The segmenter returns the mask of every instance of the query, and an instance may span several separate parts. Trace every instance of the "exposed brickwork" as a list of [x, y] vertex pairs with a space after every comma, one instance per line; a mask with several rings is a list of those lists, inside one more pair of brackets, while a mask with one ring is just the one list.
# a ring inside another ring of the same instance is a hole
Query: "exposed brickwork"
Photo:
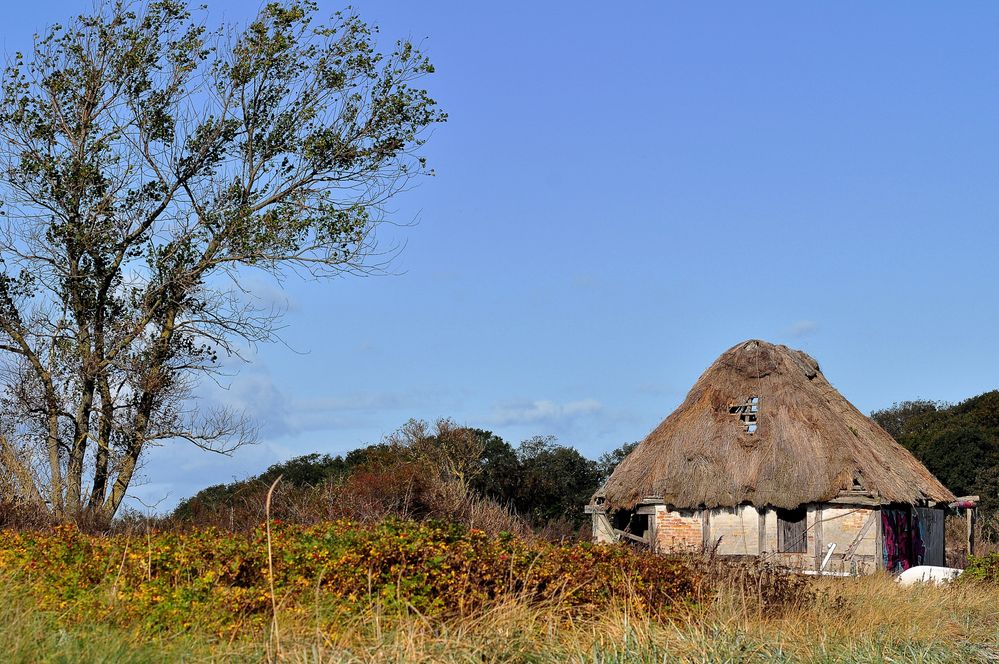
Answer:
[[[851, 560], [845, 560], [844, 556], [872, 513], [872, 509], [829, 505], [821, 507], [810, 505], [806, 511], [806, 551], [802, 553], [783, 553], [777, 551], [777, 513], [773, 510], [766, 510], [762, 517], [764, 521], [764, 534], [762, 551], [760, 545], [760, 516], [755, 507], [748, 505], [733, 509], [716, 509], [710, 511], [710, 539], [713, 544], [722, 538], [717, 552], [722, 555], [760, 555], [770, 562], [790, 568], [808, 570], [816, 568], [816, 524], [818, 515], [822, 515], [822, 543], [823, 555], [829, 543], [836, 543], [836, 548], [826, 570], [867, 573], [875, 570], [879, 556], [877, 550], [877, 520], [873, 523], [859, 543]], [[703, 531], [702, 518], [708, 513], [694, 510], [672, 511], [663, 506], [657, 506], [651, 526], [654, 530], [655, 549], [661, 552], [698, 552], [703, 550]], [[594, 530], [597, 541], [609, 540], [609, 523], [598, 523], [595, 517]], [[879, 518], [877, 512], [873, 511], [875, 520]]]
[[655, 526], [657, 549], [663, 552], [702, 551], [702, 524], [699, 512], [682, 512], [670, 511], [663, 507], [658, 507], [655, 516], [656, 521]]

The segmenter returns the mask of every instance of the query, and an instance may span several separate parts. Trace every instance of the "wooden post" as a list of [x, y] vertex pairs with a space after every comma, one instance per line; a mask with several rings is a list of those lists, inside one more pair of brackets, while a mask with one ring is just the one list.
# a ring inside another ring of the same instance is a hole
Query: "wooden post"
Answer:
[[758, 519], [759, 525], [758, 555], [760, 556], [764, 555], [766, 546], [766, 508], [758, 508]]
[[976, 508], [971, 507], [966, 508], [967, 536], [967, 555], [970, 556], [974, 555], [974, 532]]
[[876, 528], [875, 565], [876, 569], [881, 570], [885, 569], [884, 558], [884, 543], [883, 522], [882, 513], [883, 507], [875, 510]]
[[815, 521], [814, 526], [815, 570], [820, 571], [824, 553], [823, 548], [822, 513], [822, 509], [821, 505], [816, 505], [814, 512], [814, 517]]
[[702, 517], [702, 546], [705, 553], [710, 553], [712, 546], [710, 528], [710, 510], [705, 508], [701, 511]]

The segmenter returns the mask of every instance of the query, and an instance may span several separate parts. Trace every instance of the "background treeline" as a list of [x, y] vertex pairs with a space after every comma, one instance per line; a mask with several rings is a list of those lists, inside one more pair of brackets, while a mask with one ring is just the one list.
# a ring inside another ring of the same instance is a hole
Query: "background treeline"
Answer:
[[532, 532], [555, 537], [570, 537], [587, 528], [582, 508], [618, 463], [635, 445], [629, 443], [592, 461], [572, 447], [560, 444], [553, 436], [530, 438], [515, 447], [489, 431], [459, 426], [446, 419], [432, 425], [414, 419], [383, 442], [356, 449], [344, 455], [309, 454], [272, 466], [258, 476], [241, 481], [209, 487], [179, 504], [171, 519], [184, 524], [209, 525], [238, 530], [252, 529], [262, 521], [265, 494], [272, 483], [280, 476], [273, 512], [280, 518], [307, 523], [340, 518], [371, 522], [390, 517], [445, 520], [493, 531]]
[[[587, 522], [581, 509], [614, 468], [636, 445], [630, 442], [594, 461], [550, 436], [527, 439], [515, 447], [490, 431], [459, 426], [447, 419], [432, 425], [414, 419], [386, 440], [337, 456], [311, 454], [277, 464], [258, 476], [241, 481], [209, 487], [179, 504], [171, 519], [183, 524], [210, 525], [239, 530], [251, 529], [263, 520], [263, 498], [274, 479], [282, 477], [274, 505], [277, 517], [306, 523], [341, 517], [368, 522], [391, 516], [420, 519], [433, 518], [466, 523], [475, 528], [537, 533], [560, 537], [587, 534]], [[872, 413], [871, 417], [920, 460], [956, 495], [980, 495], [982, 535], [991, 540], [999, 539], [999, 391], [991, 391], [954, 405], [928, 400], [905, 401]]]
[[943, 483], [957, 496], [980, 495], [980, 518], [982, 525], [982, 535], [991, 540], [999, 539], [999, 391], [991, 391], [953, 405], [942, 402], [923, 400], [905, 401], [871, 414], [872, 419], [885, 429], [900, 443], [908, 449]]

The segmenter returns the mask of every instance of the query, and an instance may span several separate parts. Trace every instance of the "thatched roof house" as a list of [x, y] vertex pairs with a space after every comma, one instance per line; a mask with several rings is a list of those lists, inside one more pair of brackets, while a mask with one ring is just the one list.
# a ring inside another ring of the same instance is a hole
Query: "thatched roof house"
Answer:
[[[591, 503], [597, 539], [623, 535], [666, 549], [692, 545], [696, 525], [697, 544], [746, 555], [808, 553], [808, 542], [823, 558], [830, 542], [854, 569], [861, 557], [878, 558], [877, 549], [884, 546], [886, 526], [894, 533], [901, 512], [906, 513], [906, 537], [919, 528], [923, 549], [930, 545], [933, 561], [942, 564], [943, 511], [936, 509], [956, 499], [914, 456], [850, 403], [825, 379], [816, 361], [803, 352], [755, 339], [738, 344], [721, 355], [697, 381], [682, 404], [623, 460]], [[824, 522], [830, 532], [834, 516], [836, 530], [846, 529], [834, 543], [815, 538]], [[893, 521], [887, 526], [873, 516], [877, 511]], [[774, 515], [772, 543], [766, 515]], [[616, 514], [620, 527], [615, 531], [608, 515]], [[927, 520], [939, 523], [930, 534]], [[894, 567], [893, 555], [883, 564]], [[754, 525], [752, 537], [745, 531]]]

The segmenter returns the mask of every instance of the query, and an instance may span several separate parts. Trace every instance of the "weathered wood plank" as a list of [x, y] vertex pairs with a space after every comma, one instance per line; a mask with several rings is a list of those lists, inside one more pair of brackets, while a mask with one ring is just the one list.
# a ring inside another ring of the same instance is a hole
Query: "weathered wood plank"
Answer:
[[614, 529], [614, 533], [621, 537], [623, 537], [642, 543], [649, 544], [649, 540], [643, 537], [638, 536], [619, 529]]
[[884, 554], [884, 537], [882, 516], [880, 510], [875, 512], [876, 525], [876, 547], [875, 551], [876, 561], [876, 568], [882, 571], [885, 567]]
[[759, 537], [758, 544], [758, 552], [761, 556], [765, 553], [766, 547], [766, 509], [758, 509], [759, 530], [758, 537]]
[[872, 511], [865, 522], [858, 534], [847, 548], [844, 554], [844, 559], [847, 560], [851, 559], [854, 555], [856, 550], [862, 541], [874, 524], [875, 519], [879, 514], [876, 512]]
[[814, 528], [815, 570], [820, 571], [825, 552], [823, 544], [822, 519], [822, 506], [816, 506], [814, 513], [814, 520], [815, 518]]

